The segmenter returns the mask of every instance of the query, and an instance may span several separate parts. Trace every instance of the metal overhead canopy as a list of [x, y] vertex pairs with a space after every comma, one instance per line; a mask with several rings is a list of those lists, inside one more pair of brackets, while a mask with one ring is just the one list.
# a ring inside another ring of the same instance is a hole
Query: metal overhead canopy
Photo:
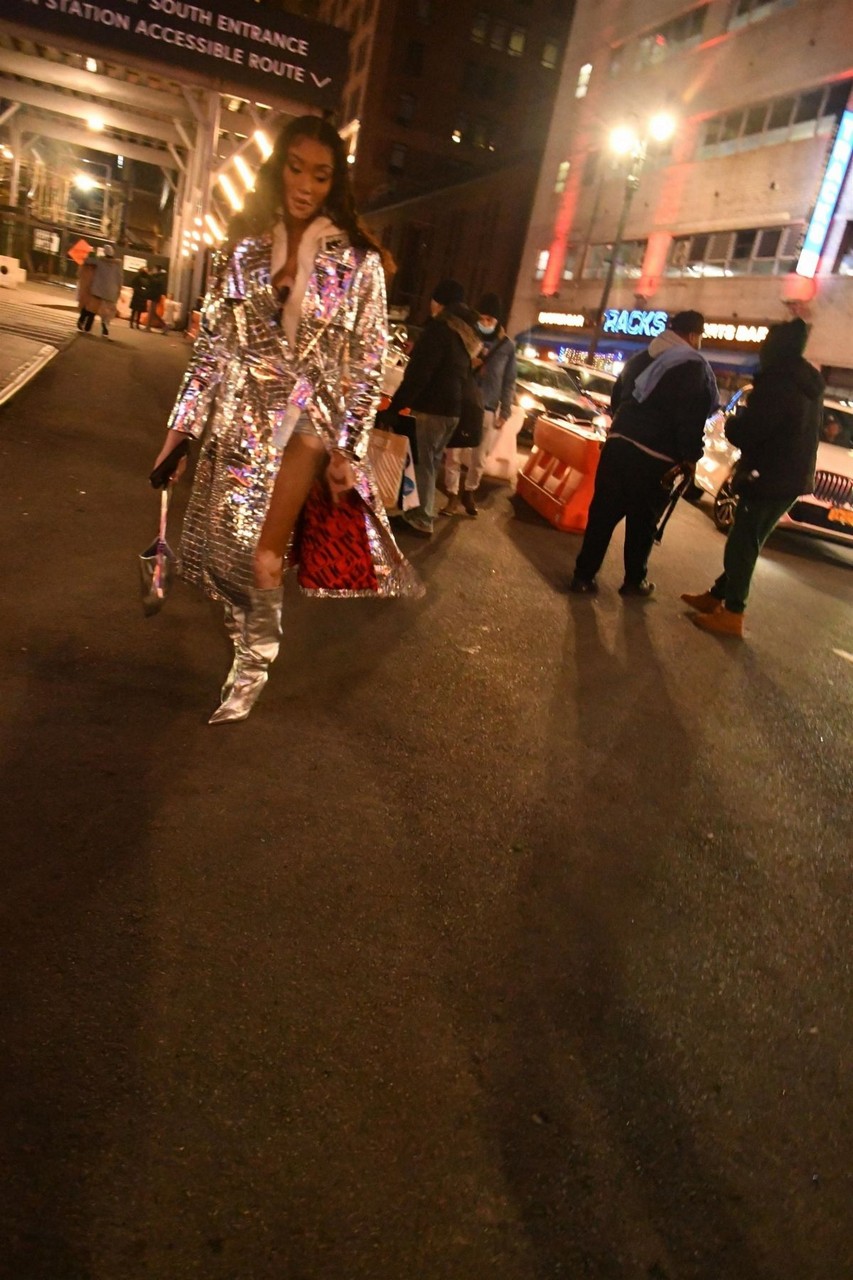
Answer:
[[215, 9], [178, 0], [107, 0], [101, 5], [82, 0], [4, 0], [3, 9], [8, 30], [28, 37], [49, 35], [67, 46], [102, 58], [106, 49], [128, 66], [140, 65], [149, 70], [161, 68], [171, 78], [177, 73], [181, 83], [270, 103], [290, 113], [329, 110], [337, 106], [347, 72], [348, 36], [340, 29], [245, 0], [212, 0]]
[[[274, 127], [280, 118], [337, 106], [346, 73], [348, 37], [344, 31], [245, 0], [213, 0], [215, 10], [178, 0], [107, 0], [101, 5], [82, 0], [4, 0], [0, 32], [0, 125], [15, 135], [34, 134], [158, 166], [168, 173], [176, 194], [170, 270], [176, 297], [197, 293], [202, 272], [201, 255], [188, 262], [181, 238], [211, 212], [222, 218], [211, 188], [217, 177], [261, 127]], [[91, 59], [98, 70], [86, 69]]]

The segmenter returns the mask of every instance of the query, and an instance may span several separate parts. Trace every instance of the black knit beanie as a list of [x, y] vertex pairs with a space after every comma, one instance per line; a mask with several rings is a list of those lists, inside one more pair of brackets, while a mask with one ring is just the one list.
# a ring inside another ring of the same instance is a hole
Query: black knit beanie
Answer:
[[456, 280], [448, 278], [440, 281], [436, 286], [431, 295], [432, 299], [443, 306], [451, 306], [460, 304], [464, 301], [465, 293], [463, 286]]
[[477, 306], [477, 310], [481, 315], [495, 317], [501, 323], [503, 319], [503, 305], [499, 296], [494, 292], [482, 294]]

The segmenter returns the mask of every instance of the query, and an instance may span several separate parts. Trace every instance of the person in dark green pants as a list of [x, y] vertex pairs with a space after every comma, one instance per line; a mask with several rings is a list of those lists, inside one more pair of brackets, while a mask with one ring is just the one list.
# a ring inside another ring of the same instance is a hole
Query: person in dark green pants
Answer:
[[742, 637], [744, 613], [759, 552], [778, 522], [800, 496], [813, 491], [824, 382], [818, 371], [803, 358], [809, 328], [800, 317], [772, 327], [761, 347], [759, 371], [743, 414], [731, 418], [725, 429], [728, 440], [742, 451], [738, 467], [741, 491], [725, 549], [723, 572], [707, 592], [680, 597], [696, 612], [691, 621], [706, 632]]

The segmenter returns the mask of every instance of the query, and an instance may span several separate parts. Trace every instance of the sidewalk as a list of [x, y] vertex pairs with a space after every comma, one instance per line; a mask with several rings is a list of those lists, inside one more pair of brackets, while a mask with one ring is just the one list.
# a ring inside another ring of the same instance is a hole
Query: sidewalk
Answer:
[[15, 290], [0, 289], [0, 402], [1, 406], [31, 380], [59, 352], [78, 336], [76, 327], [77, 309], [75, 290], [64, 286], [28, 282]]

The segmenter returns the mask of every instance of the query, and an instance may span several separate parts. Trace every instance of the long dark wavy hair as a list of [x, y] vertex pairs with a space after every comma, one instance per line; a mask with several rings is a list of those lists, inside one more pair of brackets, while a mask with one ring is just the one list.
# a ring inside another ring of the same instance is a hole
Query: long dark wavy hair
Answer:
[[227, 239], [232, 246], [244, 237], [263, 234], [273, 227], [282, 205], [282, 177], [289, 148], [296, 140], [311, 139], [329, 148], [333, 156], [333, 174], [331, 187], [322, 210], [348, 237], [354, 247], [382, 250], [361, 222], [356, 212], [350, 181], [346, 150], [343, 141], [332, 124], [318, 116], [303, 116], [289, 122], [280, 130], [271, 153], [258, 172], [254, 189], [247, 195], [243, 209], [233, 215], [228, 224]]

